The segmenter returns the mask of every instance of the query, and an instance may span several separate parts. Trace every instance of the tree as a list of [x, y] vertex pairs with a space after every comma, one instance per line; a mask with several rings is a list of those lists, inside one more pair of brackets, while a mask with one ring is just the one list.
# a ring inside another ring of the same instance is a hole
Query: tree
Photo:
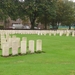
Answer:
[[6, 27], [6, 20], [8, 17], [7, 11], [4, 6], [5, 2], [5, 0], [0, 0], [0, 21], [4, 21], [4, 27]]
[[[44, 23], [45, 27], [46, 30], [46, 26], [50, 19], [50, 18], [54, 18], [55, 16], [55, 4], [57, 0], [43, 0], [45, 1], [39, 0], [25, 0], [25, 2], [20, 3], [19, 1], [19, 7], [18, 5], [19, 9], [18, 7], [20, 15], [18, 16], [22, 19], [23, 19], [27, 16], [29, 19], [31, 23], [31, 29], [34, 29], [35, 23], [37, 19], [37, 18], [42, 22]], [[44, 21], [44, 22], [40, 19], [45, 18], [43, 19]]]
[[[37, 19], [39, 19], [41, 23], [43, 23], [45, 25], [45, 29], [46, 29], [46, 25], [49, 23], [50, 19], [55, 17], [55, 7], [56, 5], [55, 4], [56, 0], [42, 0], [44, 1], [40, 0], [25, 0], [25, 2], [21, 2], [18, 0], [3, 0], [2, 4], [3, 8], [2, 6], [2, 11], [3, 11], [5, 15], [5, 13], [9, 16], [7, 17], [11, 17], [11, 19], [16, 20], [18, 18], [22, 18], [20, 19], [25, 20], [26, 17], [28, 17], [31, 23], [31, 29], [34, 29], [35, 24]], [[45, 21], [40, 20], [42, 19]]]
[[31, 23], [31, 29], [34, 29], [35, 23], [38, 17], [39, 18], [41, 22], [41, 17], [45, 19], [42, 19], [45, 21], [43, 22], [45, 26], [45, 30], [46, 28], [46, 26], [49, 21], [47, 21], [51, 18], [54, 18], [55, 16], [55, 4], [56, 0], [43, 0], [45, 1], [39, 0], [25, 0], [25, 2], [20, 2], [17, 0], [4, 0], [3, 3], [3, 5], [6, 11], [11, 18], [12, 19], [16, 20], [17, 18], [21, 18], [23, 20], [26, 18], [24, 17], [28, 17]]
[[51, 21], [51, 19], [55, 19], [56, 17], [56, 1], [58, 0], [44, 0], [43, 3], [42, 7], [41, 5], [42, 9], [42, 11], [41, 9], [42, 13], [39, 17], [38, 19], [39, 21], [40, 22], [45, 25], [45, 29], [47, 29], [47, 25], [49, 25]]
[[65, 25], [68, 25], [70, 30], [71, 28], [71, 24], [75, 21], [75, 17], [74, 4], [72, 1], [64, 0], [66, 1], [62, 0], [58, 0], [57, 3], [57, 13], [56, 11], [57, 15], [56, 18], [56, 22], [61, 23]]

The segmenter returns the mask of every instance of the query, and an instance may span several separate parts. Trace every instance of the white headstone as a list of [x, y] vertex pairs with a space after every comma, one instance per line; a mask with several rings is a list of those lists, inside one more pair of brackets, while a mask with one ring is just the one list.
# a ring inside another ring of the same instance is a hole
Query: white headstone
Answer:
[[42, 40], [37, 40], [36, 43], [36, 51], [42, 51]]
[[51, 32], [49, 32], [49, 36], [51, 36]]
[[22, 41], [27, 41], [27, 38], [26, 37], [22, 37]]
[[2, 55], [3, 56], [9, 56], [9, 48], [7, 43], [5, 43], [4, 45], [3, 43]]
[[68, 33], [67, 31], [66, 36], [69, 36], [69, 32]]
[[16, 38], [17, 44], [19, 49], [20, 46], [21, 48], [20, 42], [20, 38]]
[[6, 42], [6, 38], [1, 38], [1, 48], [3, 48], [3, 44], [7, 43]]
[[12, 38], [16, 38], [16, 35], [13, 35]]
[[72, 33], [72, 37], [74, 37], [74, 30]]
[[69, 36], [69, 32], [70, 33], [68, 29], [66, 32], [66, 36]]
[[21, 41], [21, 54], [26, 54], [27, 42], [25, 41]]
[[8, 34], [6, 34], [6, 40], [8, 41], [10, 37], [10, 35]]
[[55, 37], [56, 35], [56, 31], [55, 30], [53, 34], [54, 34]]
[[38, 32], [38, 35], [40, 35], [40, 32]]
[[9, 48], [12, 48], [12, 38], [9, 38], [7, 42], [8, 42], [9, 46]]
[[18, 55], [18, 44], [16, 40], [12, 42], [12, 55]]
[[61, 31], [59, 35], [62, 36], [63, 33]]
[[29, 49], [30, 53], [34, 53], [34, 40], [29, 40]]

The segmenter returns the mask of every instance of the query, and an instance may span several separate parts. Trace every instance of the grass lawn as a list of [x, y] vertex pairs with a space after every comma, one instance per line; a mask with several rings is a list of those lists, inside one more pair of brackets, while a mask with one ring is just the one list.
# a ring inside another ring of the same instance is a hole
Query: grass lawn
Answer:
[[75, 37], [69, 36], [70, 37], [64, 36], [53, 36], [45, 35], [47, 36], [41, 35], [43, 36], [34, 35], [20, 34], [22, 35], [18, 34], [16, 36], [21, 38], [25, 36], [26, 38], [27, 36], [27, 40], [34, 40], [36, 41], [38, 39], [42, 39], [43, 43], [43, 50], [45, 53], [36, 54], [35, 52], [34, 54], [20, 55], [16, 56], [4, 57], [1, 56], [1, 49], [0, 52], [0, 75], [75, 75]]

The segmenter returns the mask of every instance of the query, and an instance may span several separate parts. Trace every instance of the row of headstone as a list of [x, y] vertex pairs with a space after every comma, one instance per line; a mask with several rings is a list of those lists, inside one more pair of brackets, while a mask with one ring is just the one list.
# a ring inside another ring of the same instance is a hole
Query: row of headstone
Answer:
[[[26, 54], [27, 52], [27, 50], [31, 53], [34, 53], [35, 51], [35, 44], [34, 40], [29, 40], [29, 44], [27, 49], [27, 40], [27, 39], [23, 37], [21, 42], [20, 44], [20, 39], [19, 38], [15, 38], [14, 41], [12, 37], [12, 40], [9, 42], [7, 41], [2, 44], [2, 56], [9, 56], [10, 52], [9, 54], [10, 48], [12, 48], [12, 55], [18, 55], [18, 50], [20, 47], [20, 53], [22, 54]], [[38, 51], [42, 51], [42, 40], [37, 40], [36, 43], [36, 53]], [[10, 44], [10, 42], [11, 42], [11, 43]]]
[[75, 31], [71, 31], [67, 30], [66, 31], [64, 30], [62, 31], [50, 31], [49, 33], [50, 37], [52, 35], [56, 36], [57, 35], [61, 36], [65, 35], [66, 36], [70, 36], [70, 35], [74, 37], [75, 35]]
[[56, 36], [58, 34], [60, 36], [64, 35], [64, 33], [67, 37], [68, 36], [70, 35], [75, 36], [75, 30], [34, 30], [36, 31], [32, 30], [0, 30], [0, 34], [3, 35], [1, 34], [6, 34], [7, 39], [9, 36], [8, 34], [34, 34], [41, 35], [45, 35], [49, 34], [51, 36], [52, 35]]

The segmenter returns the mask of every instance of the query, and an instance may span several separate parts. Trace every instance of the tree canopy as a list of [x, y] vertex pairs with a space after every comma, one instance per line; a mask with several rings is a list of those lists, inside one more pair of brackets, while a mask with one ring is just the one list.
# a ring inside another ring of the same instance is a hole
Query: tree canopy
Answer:
[[56, 20], [59, 24], [60, 22], [64, 25], [72, 25], [70, 24], [74, 23], [75, 19], [75, 6], [74, 5], [75, 3], [71, 1], [65, 0], [66, 1], [62, 0], [58, 0], [57, 5], [57, 13]]
[[65, 0], [26, 0], [23, 2], [18, 1], [20, 0], [0, 0], [0, 20], [4, 20], [8, 17], [9, 17], [14, 20], [17, 20], [15, 19], [19, 18], [23, 20], [25, 20], [25, 18], [29, 18], [29, 19], [31, 23], [31, 29], [34, 29], [34, 27], [36, 24], [36, 22], [41, 22], [45, 27], [45, 29], [47, 29], [47, 25], [51, 23], [53, 27], [54, 26], [58, 24], [56, 23], [63, 23], [61, 24], [72, 25], [70, 24], [74, 23], [75, 19], [75, 9], [74, 11], [75, 7], [75, 3], [71, 1]]

